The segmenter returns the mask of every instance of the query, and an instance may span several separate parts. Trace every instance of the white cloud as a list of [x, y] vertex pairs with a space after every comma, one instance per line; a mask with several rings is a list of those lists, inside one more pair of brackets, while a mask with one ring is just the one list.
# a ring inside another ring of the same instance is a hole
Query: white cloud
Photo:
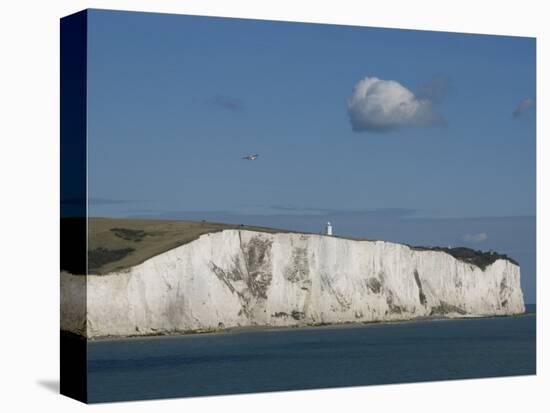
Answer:
[[515, 118], [519, 117], [530, 109], [535, 107], [535, 102], [533, 99], [527, 98], [521, 101], [517, 106], [513, 113], [513, 115]]
[[355, 86], [352, 94], [348, 99], [348, 110], [353, 130], [357, 132], [366, 131], [381, 132], [403, 127], [414, 126], [428, 126], [445, 123], [444, 119], [434, 112], [432, 102], [428, 99], [421, 99], [417, 97], [408, 89], [395, 80], [382, 80], [375, 77], [366, 77], [358, 82]]
[[480, 233], [474, 234], [467, 234], [463, 236], [463, 240], [467, 242], [474, 243], [480, 243], [486, 241], [488, 238], [488, 234], [484, 232]]

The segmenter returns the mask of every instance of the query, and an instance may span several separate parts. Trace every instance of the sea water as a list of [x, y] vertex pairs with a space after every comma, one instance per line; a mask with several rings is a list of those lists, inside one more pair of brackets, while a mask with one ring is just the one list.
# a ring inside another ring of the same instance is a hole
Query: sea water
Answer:
[[536, 374], [536, 317], [533, 312], [522, 316], [467, 319], [428, 320], [399, 323], [336, 326], [248, 331], [208, 334], [103, 340], [92, 341], [88, 345], [88, 389], [90, 402], [99, 402], [177, 397], [354, 386]]

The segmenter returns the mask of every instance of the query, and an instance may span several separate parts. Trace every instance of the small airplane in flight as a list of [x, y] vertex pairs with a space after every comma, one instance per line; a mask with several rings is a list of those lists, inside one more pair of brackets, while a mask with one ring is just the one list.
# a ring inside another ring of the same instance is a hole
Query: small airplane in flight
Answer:
[[242, 159], [252, 161], [256, 160], [258, 158], [259, 154], [256, 154], [252, 155], [248, 155], [242, 158]]

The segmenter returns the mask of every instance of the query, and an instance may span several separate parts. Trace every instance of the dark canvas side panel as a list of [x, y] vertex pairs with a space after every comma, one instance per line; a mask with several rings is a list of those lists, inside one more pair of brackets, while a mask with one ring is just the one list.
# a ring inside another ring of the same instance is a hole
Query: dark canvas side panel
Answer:
[[[83, 11], [61, 19], [60, 30], [60, 89], [60, 194], [60, 260], [62, 272], [86, 276], [87, 217], [86, 180], [87, 153], [86, 146], [86, 113], [87, 53], [87, 11]], [[60, 345], [60, 393], [83, 402], [87, 402], [87, 346], [85, 338], [61, 330]], [[72, 298], [70, 311], [85, 321], [86, 307], [86, 282], [78, 283], [80, 291], [71, 290], [77, 299]], [[62, 289], [62, 295], [67, 293], [67, 289]], [[62, 301], [68, 298], [61, 296]]]

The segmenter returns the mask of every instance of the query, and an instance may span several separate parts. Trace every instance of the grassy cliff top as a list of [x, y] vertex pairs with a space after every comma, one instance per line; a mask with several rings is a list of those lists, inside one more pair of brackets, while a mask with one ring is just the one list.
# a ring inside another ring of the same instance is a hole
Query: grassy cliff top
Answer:
[[506, 260], [514, 264], [520, 266], [517, 262], [505, 254], [500, 254], [494, 251], [486, 251], [476, 250], [464, 247], [447, 248], [441, 247], [432, 247], [410, 246], [411, 249], [419, 251], [437, 251], [446, 253], [461, 261], [477, 266], [483, 270], [490, 265], [499, 259]]
[[88, 274], [106, 274], [110, 272], [121, 270], [137, 265], [152, 257], [190, 242], [204, 234], [222, 231], [228, 229], [238, 229], [271, 233], [284, 232], [291, 232], [271, 228], [200, 221], [180, 221], [140, 219], [88, 218]]
[[[205, 234], [231, 229], [236, 229], [272, 233], [303, 233], [299, 232], [264, 227], [243, 225], [218, 223], [203, 221], [185, 221], [140, 219], [88, 218], [88, 273], [101, 275], [130, 268], [143, 262], [150, 258], [190, 242]], [[461, 247], [457, 248], [422, 247], [408, 246], [414, 250], [424, 250], [444, 252], [460, 260], [484, 269], [498, 259], [505, 259], [518, 264], [507, 256], [493, 252], [484, 252]], [[61, 222], [62, 242], [68, 245], [75, 237], [75, 232], [85, 228], [85, 218], [63, 218]], [[85, 274], [82, 264], [83, 260], [76, 260], [80, 264], [74, 265], [75, 260], [64, 259], [62, 253], [61, 269], [74, 274]], [[365, 242], [366, 238], [336, 237]], [[61, 248], [71, 248], [66, 245]]]

